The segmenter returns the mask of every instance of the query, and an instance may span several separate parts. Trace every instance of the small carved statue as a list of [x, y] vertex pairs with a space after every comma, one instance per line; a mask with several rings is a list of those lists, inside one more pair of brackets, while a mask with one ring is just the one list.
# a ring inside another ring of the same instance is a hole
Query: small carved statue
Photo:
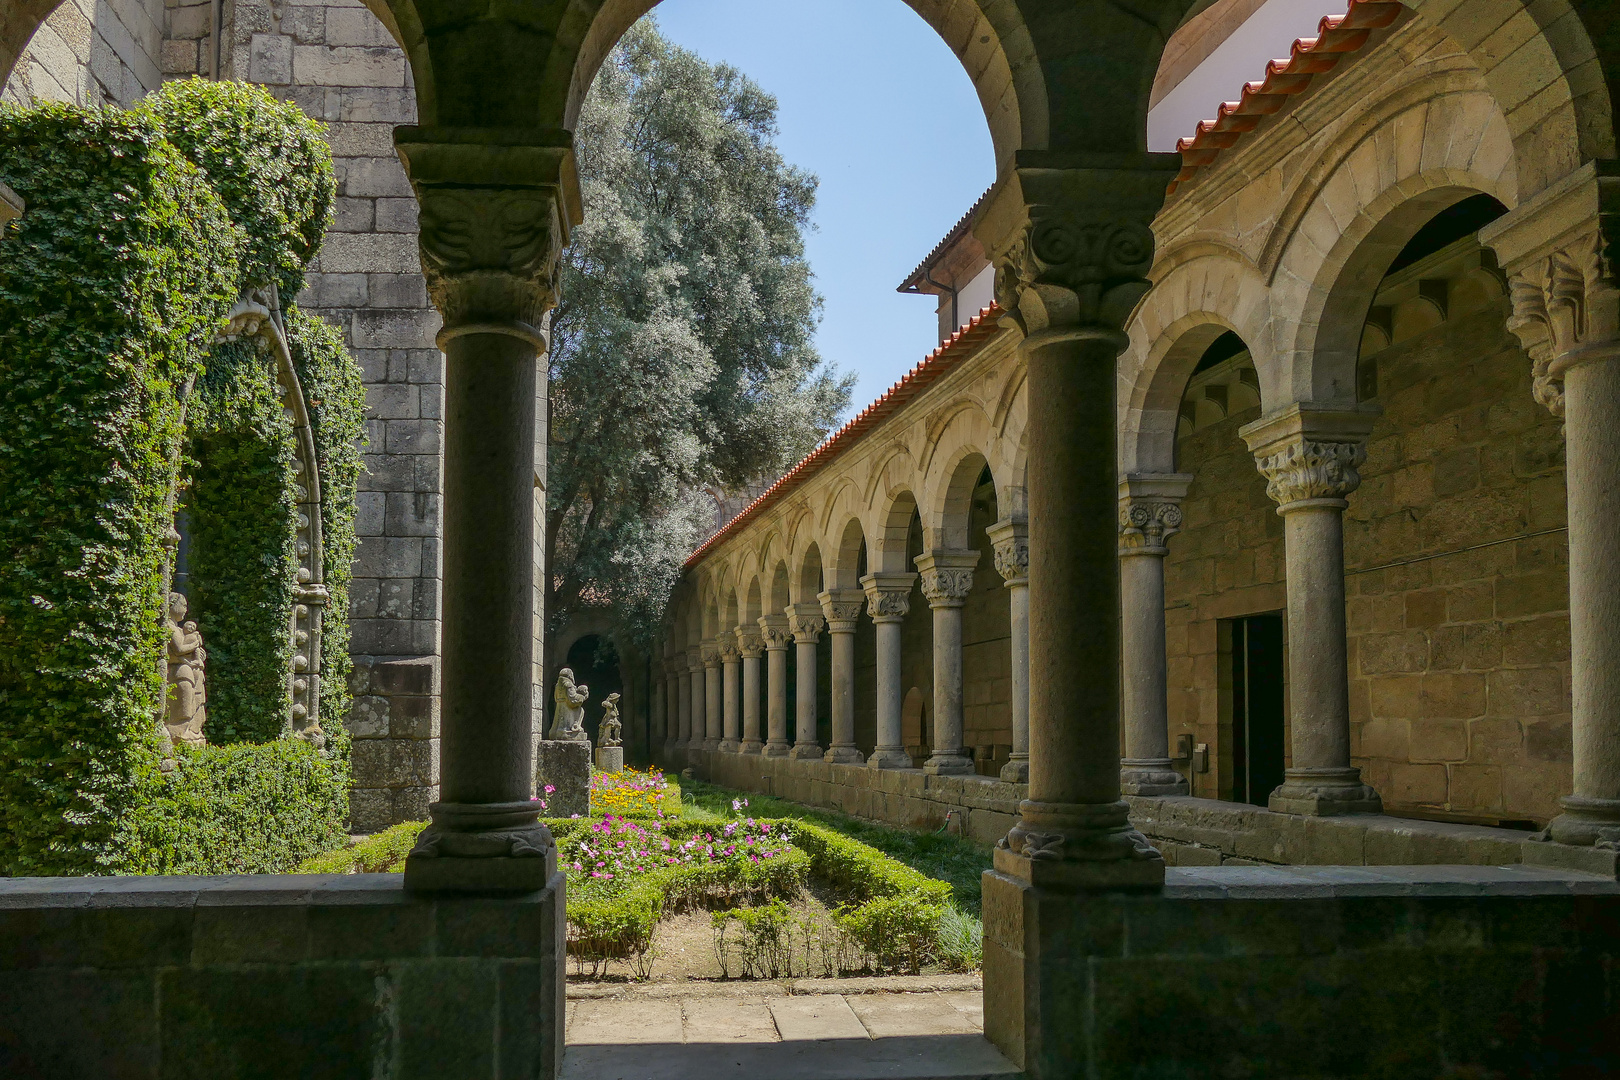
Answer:
[[175, 742], [195, 746], [206, 745], [203, 729], [206, 719], [205, 649], [195, 621], [186, 621], [187, 601], [183, 593], [171, 592], [169, 598], [167, 628], [167, 710], [164, 723], [169, 735]]
[[622, 728], [618, 708], [619, 693], [615, 692], [607, 696], [602, 702], [603, 714], [599, 731], [599, 747], [616, 747], [621, 745], [621, 732]]
[[583, 727], [584, 707], [589, 695], [588, 685], [576, 685], [572, 670], [564, 667], [559, 673], [554, 692], [554, 720], [548, 739], [555, 741], [589, 741]]

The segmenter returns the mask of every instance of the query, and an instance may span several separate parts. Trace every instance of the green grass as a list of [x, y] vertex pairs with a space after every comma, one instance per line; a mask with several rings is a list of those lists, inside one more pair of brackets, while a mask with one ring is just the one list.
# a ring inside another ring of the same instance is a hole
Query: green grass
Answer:
[[981, 874], [992, 866], [992, 849], [961, 837], [874, 823], [829, 810], [817, 809], [778, 797], [734, 790], [694, 780], [685, 780], [682, 821], [697, 823], [720, 822], [731, 816], [732, 800], [746, 798], [749, 804], [745, 813], [755, 817], [790, 818], [821, 825], [872, 847], [930, 877], [951, 883], [955, 905], [977, 918], [981, 902]]

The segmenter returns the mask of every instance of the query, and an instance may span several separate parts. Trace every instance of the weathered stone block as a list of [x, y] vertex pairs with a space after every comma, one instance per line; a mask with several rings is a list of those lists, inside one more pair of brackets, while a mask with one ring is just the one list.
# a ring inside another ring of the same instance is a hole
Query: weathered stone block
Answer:
[[[564, 818], [587, 815], [590, 811], [589, 798], [592, 747], [589, 742], [538, 740], [536, 744], [536, 792], [549, 803], [543, 816]], [[549, 785], [554, 791], [548, 794], [543, 790]]]
[[248, 81], [270, 85], [284, 85], [293, 82], [293, 39], [282, 35], [254, 34], [251, 39]]
[[612, 773], [621, 772], [624, 768], [624, 748], [620, 746], [598, 748], [595, 752], [595, 767], [600, 771]]

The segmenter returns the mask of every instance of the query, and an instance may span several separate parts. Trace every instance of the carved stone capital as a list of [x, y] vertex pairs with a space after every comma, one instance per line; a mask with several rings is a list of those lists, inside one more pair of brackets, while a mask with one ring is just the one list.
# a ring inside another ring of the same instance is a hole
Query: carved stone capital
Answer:
[[1150, 225], [1179, 162], [1175, 155], [1148, 155], [1129, 168], [1050, 154], [1021, 152], [1013, 176], [994, 193], [975, 230], [994, 244], [995, 298], [1009, 322], [1030, 339], [1050, 334], [1069, 336], [1105, 336], [1124, 344], [1123, 326], [1146, 289], [1155, 245]]
[[1188, 474], [1137, 474], [1122, 480], [1120, 487], [1120, 555], [1125, 556], [1144, 555], [1163, 556], [1168, 553], [1166, 542], [1170, 536], [1179, 531], [1182, 521], [1181, 503], [1192, 480]]
[[1304, 504], [1320, 505], [1325, 501], [1343, 506], [1345, 498], [1360, 485], [1359, 467], [1366, 459], [1365, 441], [1381, 411], [1374, 405], [1323, 405], [1299, 403], [1245, 426], [1239, 432], [1255, 457], [1258, 469], [1267, 481], [1267, 492], [1283, 514]]
[[508, 332], [545, 346], [539, 327], [556, 300], [559, 260], [571, 225], [579, 219], [570, 145], [522, 145], [500, 139], [501, 133], [407, 128], [396, 129], [396, 147], [420, 203], [420, 258], [430, 297], [445, 320], [440, 343], [463, 332]]
[[1620, 244], [1620, 176], [1605, 175], [1614, 163], [1592, 162], [1542, 192], [1481, 231], [1481, 241], [1493, 249], [1507, 272], [1513, 309], [1507, 324], [1531, 359], [1534, 398], [1556, 416], [1564, 415], [1563, 374], [1574, 364], [1620, 357], [1620, 290], [1616, 272], [1617, 248]]
[[1009, 588], [1027, 587], [1028, 577], [1029, 547], [1026, 521], [1014, 519], [1003, 519], [986, 529], [987, 535], [992, 542], [996, 569]]
[[704, 650], [700, 645], [686, 649], [686, 660], [688, 673], [695, 676], [702, 674], [704, 667]]
[[740, 653], [735, 634], [731, 632], [723, 632], [716, 637], [716, 648], [721, 663], [733, 663], [739, 659]]
[[961, 607], [972, 590], [973, 570], [979, 559], [979, 552], [975, 550], [955, 551], [951, 549], [925, 553], [914, 560], [921, 573], [921, 588], [931, 607]]
[[757, 659], [763, 651], [763, 641], [759, 628], [740, 625], [735, 629], [735, 638], [737, 650], [743, 658]]
[[705, 668], [718, 667], [721, 661], [721, 649], [718, 639], [712, 639], [701, 644], [700, 653], [702, 663]]
[[866, 595], [868, 613], [875, 620], [902, 619], [909, 611], [911, 592], [918, 578], [917, 573], [872, 573], [862, 578], [861, 583]]
[[792, 633], [787, 616], [783, 615], [762, 616], [758, 621], [761, 636], [766, 650], [770, 651], [785, 649], [792, 640]]
[[794, 640], [799, 643], [815, 643], [826, 628], [825, 618], [819, 607], [805, 604], [789, 605], [786, 609], [788, 621]]
[[825, 591], [816, 596], [827, 622], [828, 630], [833, 633], [851, 633], [855, 631], [860, 616], [865, 604], [865, 595], [858, 590], [837, 589]]

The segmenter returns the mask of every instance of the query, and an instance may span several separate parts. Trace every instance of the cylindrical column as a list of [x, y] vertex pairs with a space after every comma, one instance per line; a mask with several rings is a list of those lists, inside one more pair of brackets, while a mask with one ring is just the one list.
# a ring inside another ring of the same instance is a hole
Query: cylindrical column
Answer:
[[1560, 800], [1564, 812], [1551, 823], [1552, 839], [1572, 844], [1620, 843], [1620, 548], [1615, 543], [1620, 534], [1620, 362], [1611, 347], [1553, 365], [1551, 374], [1564, 380], [1571, 640], [1573, 793]]
[[680, 704], [682, 699], [679, 675], [676, 666], [680, 661], [675, 653], [666, 656], [665, 669], [666, 692], [665, 697], [665, 726], [662, 750], [665, 763], [670, 760], [670, 755], [680, 736]]
[[744, 754], [758, 754], [762, 751], [760, 704], [760, 659], [763, 649], [763, 642], [757, 627], [739, 626], [736, 632], [741, 659], [742, 683], [742, 738], [737, 751]]
[[690, 761], [690, 752], [700, 748], [703, 738], [707, 697], [701, 646], [688, 649], [687, 654], [690, 680], [688, 696], [689, 708], [689, 717], [683, 717], [683, 746]]
[[912, 573], [873, 573], [861, 579], [868, 601], [868, 609], [876, 628], [876, 674], [877, 686], [876, 747], [867, 760], [868, 767], [875, 769], [911, 768], [914, 764], [903, 746], [902, 721], [903, 691], [901, 677], [903, 623], [909, 610], [910, 594], [918, 575]]
[[723, 692], [720, 649], [716, 640], [705, 643], [703, 651], [705, 697], [704, 702], [704, 721], [701, 736], [701, 749], [708, 751], [718, 750], [722, 735], [722, 704]]
[[1282, 785], [1269, 796], [1272, 811], [1316, 815], [1381, 812], [1381, 800], [1350, 763], [1349, 708], [1342, 528], [1346, 497], [1360, 485], [1357, 469], [1365, 458], [1365, 440], [1379, 411], [1374, 407], [1348, 410], [1301, 403], [1240, 429], [1268, 483], [1267, 491], [1284, 519], [1287, 598], [1288, 674], [1292, 761]]
[[818, 595], [827, 623], [831, 647], [831, 744], [823, 758], [830, 763], [860, 764], [866, 760], [854, 743], [854, 639], [864, 598], [860, 592], [853, 590], [829, 590]]
[[1189, 785], [1174, 768], [1169, 751], [1163, 573], [1167, 539], [1179, 529], [1181, 517], [1180, 503], [1191, 477], [1176, 475], [1131, 477], [1121, 484], [1120, 522], [1121, 530], [1122, 683], [1125, 730], [1125, 755], [1121, 762], [1121, 792], [1134, 795], [1186, 795]]
[[937, 550], [918, 556], [915, 561], [921, 572], [921, 588], [933, 612], [933, 687], [934, 707], [933, 754], [922, 767], [929, 773], [944, 775], [972, 774], [976, 771], [973, 761], [963, 750], [964, 719], [963, 714], [962, 608], [972, 588], [973, 570], [980, 558], [977, 550]]
[[787, 703], [787, 652], [792, 636], [786, 615], [763, 616], [759, 622], [767, 659], [767, 742], [762, 753], [768, 757], [786, 757], [791, 751], [788, 728]]
[[1028, 783], [1029, 697], [1028, 540], [1026, 520], [1021, 516], [1003, 519], [987, 529], [987, 535], [992, 542], [996, 567], [1009, 593], [1010, 623], [1010, 663], [1012, 744], [1009, 759], [1000, 772], [1000, 780], [1015, 783]]
[[720, 651], [723, 668], [722, 712], [723, 724], [722, 737], [717, 750], [726, 753], [736, 753], [740, 743], [740, 654], [737, 648], [734, 632], [720, 635]]
[[817, 738], [817, 642], [826, 622], [818, 609], [807, 605], [792, 605], [787, 609], [796, 647], [796, 740], [790, 752], [791, 757], [797, 759], [821, 759], [822, 751]]

